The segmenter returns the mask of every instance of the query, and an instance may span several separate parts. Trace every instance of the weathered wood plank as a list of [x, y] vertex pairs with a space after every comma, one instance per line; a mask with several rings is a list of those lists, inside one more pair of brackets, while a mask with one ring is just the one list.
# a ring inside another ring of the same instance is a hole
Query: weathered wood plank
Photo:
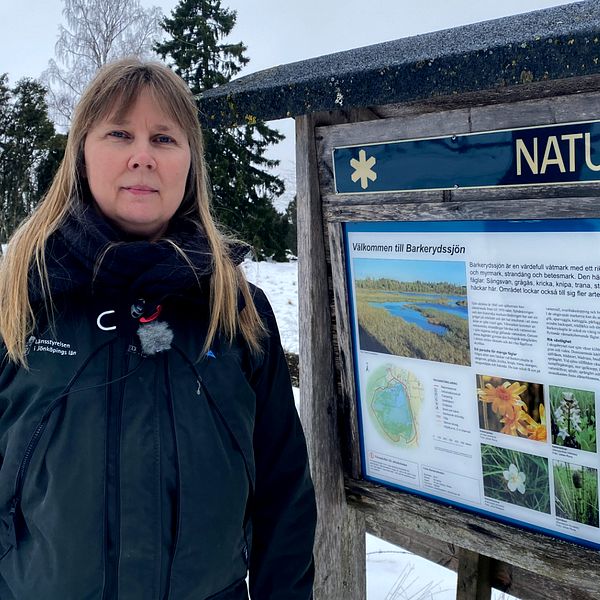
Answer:
[[490, 600], [491, 596], [490, 573], [490, 558], [472, 551], [460, 548], [458, 554], [458, 566], [457, 589], [456, 600]]
[[338, 350], [339, 354], [338, 366], [341, 383], [341, 396], [340, 401], [343, 456], [346, 458], [345, 471], [354, 477], [359, 477], [361, 472], [361, 464], [357, 409], [354, 372], [353, 347], [351, 331], [351, 321], [348, 296], [344, 244], [342, 226], [338, 224], [331, 224], [329, 228], [329, 239], [331, 262], [332, 284], [335, 308]]
[[574, 197], [588, 198], [600, 195], [600, 182], [595, 183], [534, 186], [522, 186], [479, 189], [465, 189], [430, 191], [372, 193], [368, 194], [324, 194], [322, 198], [325, 209], [335, 206], [370, 205], [401, 204], [432, 202], [464, 202], [521, 199], [544, 199], [568, 197]]
[[558, 582], [550, 578], [538, 575], [527, 570], [501, 561], [492, 560], [492, 583], [493, 587], [523, 600], [591, 600], [598, 596], [593, 596], [572, 583], [568, 585]]
[[326, 158], [334, 147], [374, 142], [391, 141], [424, 137], [435, 137], [453, 134], [534, 126], [576, 121], [600, 119], [600, 91], [582, 94], [571, 94], [517, 102], [508, 102], [492, 105], [478, 105], [466, 104], [458, 108], [437, 112], [426, 111], [422, 109], [417, 113], [418, 106], [413, 106], [410, 113], [383, 119], [380, 114], [381, 109], [375, 109], [370, 113], [380, 118], [362, 123], [342, 123], [330, 126], [318, 127], [316, 132], [319, 158]]
[[400, 548], [434, 563], [454, 571], [458, 570], [458, 549], [454, 544], [438, 540], [432, 537], [411, 530], [404, 527], [399, 527], [397, 523], [391, 523], [377, 515], [371, 514], [365, 514], [365, 521], [367, 532]]
[[327, 333], [331, 330], [325, 245], [316, 166], [316, 150], [314, 140], [314, 117], [302, 117], [296, 121], [298, 201], [299, 291], [300, 327], [300, 413], [307, 438], [319, 513], [315, 550], [316, 574], [314, 600], [365, 600], [365, 569], [364, 524], [362, 516], [347, 506], [344, 495], [342, 463], [338, 441], [337, 402], [333, 372], [333, 354], [331, 338]]
[[471, 108], [471, 122], [473, 131], [507, 129], [574, 121], [596, 120], [600, 118], [600, 94], [596, 92], [581, 94], [570, 94], [566, 96], [559, 96], [537, 100], [532, 100], [510, 104], [504, 104], [484, 107], [480, 106]]
[[396, 192], [357, 194], [335, 194], [327, 193], [322, 196], [324, 210], [328, 210], [330, 207], [339, 206], [365, 205], [401, 204], [431, 202], [444, 202], [447, 198], [447, 192], [441, 191], [410, 192], [400, 193]]
[[346, 481], [346, 496], [350, 505], [365, 513], [366, 519], [384, 519], [393, 528], [413, 530], [417, 534], [423, 534], [448, 543], [455, 543], [460, 540], [461, 547], [519, 567], [531, 571], [541, 577], [546, 577], [560, 582], [564, 585], [585, 592], [585, 598], [600, 599], [600, 552], [565, 541], [522, 529], [434, 502], [397, 490], [390, 490], [370, 482], [350, 479]]
[[366, 205], [329, 205], [324, 208], [327, 220], [331, 222], [360, 221], [386, 221], [395, 220], [404, 221], [462, 220], [507, 219], [591, 218], [600, 217], [600, 197], [577, 198], [525, 199], [510, 200], [433, 203], [429, 202], [404, 204]]
[[503, 105], [526, 101], [534, 101], [551, 97], [561, 97], [568, 98], [597, 93], [599, 79], [597, 75], [576, 77], [565, 80], [556, 80], [531, 83], [523, 86], [507, 87], [502, 87], [459, 94], [440, 96], [418, 101], [371, 107], [372, 112], [382, 119], [432, 112], [446, 111], [466, 107]]

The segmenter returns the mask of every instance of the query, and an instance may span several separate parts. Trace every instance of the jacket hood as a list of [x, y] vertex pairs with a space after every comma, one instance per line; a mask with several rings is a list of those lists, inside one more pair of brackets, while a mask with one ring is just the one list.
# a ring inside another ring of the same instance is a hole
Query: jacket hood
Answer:
[[[80, 205], [50, 237], [46, 245], [46, 260], [52, 297], [78, 292], [127, 295], [133, 298], [148, 298], [159, 304], [167, 295], [178, 295], [206, 284], [213, 271], [212, 253], [206, 236], [200, 224], [190, 220], [178, 219], [172, 221], [164, 237], [154, 242], [128, 236], [113, 227], [90, 205]], [[32, 302], [40, 302], [44, 297], [37, 270], [33, 267], [30, 278], [30, 298]], [[234, 265], [239, 265], [248, 251], [247, 246], [240, 244], [230, 244], [229, 255]]]

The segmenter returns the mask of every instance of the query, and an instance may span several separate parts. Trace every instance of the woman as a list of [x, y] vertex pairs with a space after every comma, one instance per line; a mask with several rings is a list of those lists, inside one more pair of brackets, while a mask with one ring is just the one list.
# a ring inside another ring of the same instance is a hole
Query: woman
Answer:
[[257, 600], [305, 600], [311, 597], [315, 508], [304, 439], [294, 408], [288, 374], [273, 314], [262, 292], [248, 285], [238, 266], [247, 249], [222, 237], [211, 220], [196, 105], [186, 85], [164, 65], [127, 60], [104, 67], [85, 92], [74, 115], [64, 160], [44, 201], [14, 235], [0, 269], [0, 325], [4, 358], [0, 368], [0, 594], [1, 600], [203, 600], [239, 600], [249, 598], [245, 580], [248, 570], [250, 597]]

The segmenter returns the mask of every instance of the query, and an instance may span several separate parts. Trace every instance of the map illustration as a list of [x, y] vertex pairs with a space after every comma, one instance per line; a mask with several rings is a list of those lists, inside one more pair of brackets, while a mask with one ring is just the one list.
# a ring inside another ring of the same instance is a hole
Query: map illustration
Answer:
[[379, 434], [386, 440], [402, 447], [418, 447], [418, 415], [423, 399], [423, 387], [420, 381], [409, 371], [390, 365], [385, 365], [374, 371], [367, 380], [367, 397], [368, 411]]

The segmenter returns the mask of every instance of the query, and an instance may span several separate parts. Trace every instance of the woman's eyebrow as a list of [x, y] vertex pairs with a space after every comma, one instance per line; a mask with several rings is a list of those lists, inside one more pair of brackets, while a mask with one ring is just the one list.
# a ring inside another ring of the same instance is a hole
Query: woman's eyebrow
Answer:
[[[121, 118], [116, 117], [107, 119], [107, 125], [123, 126], [127, 126], [131, 124], [130, 120], [126, 118], [121, 119]], [[174, 130], [178, 127], [175, 124], [171, 125], [161, 123], [157, 123], [159, 124], [152, 125], [152, 129], [162, 132], [169, 132]]]

